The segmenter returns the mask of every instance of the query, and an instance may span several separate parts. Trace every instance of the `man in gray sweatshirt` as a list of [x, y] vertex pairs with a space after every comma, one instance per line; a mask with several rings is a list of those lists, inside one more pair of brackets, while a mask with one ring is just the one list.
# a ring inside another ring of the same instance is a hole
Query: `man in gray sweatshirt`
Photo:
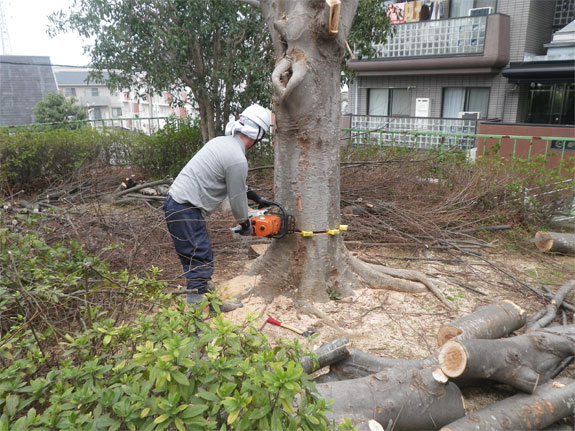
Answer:
[[164, 207], [168, 229], [171, 235], [187, 280], [187, 302], [194, 304], [201, 302], [208, 288], [214, 269], [211, 245], [204, 218], [213, 213], [221, 202], [228, 196], [233, 216], [241, 226], [240, 235], [250, 236], [254, 232], [248, 217], [248, 198], [264, 205], [265, 200], [252, 191], [248, 191], [246, 184], [248, 168], [245, 152], [264, 137], [268, 133], [271, 120], [270, 111], [258, 105], [252, 105], [242, 112], [238, 120], [230, 121], [226, 127], [225, 136], [213, 138], [202, 147], [185, 166], [173, 182]]

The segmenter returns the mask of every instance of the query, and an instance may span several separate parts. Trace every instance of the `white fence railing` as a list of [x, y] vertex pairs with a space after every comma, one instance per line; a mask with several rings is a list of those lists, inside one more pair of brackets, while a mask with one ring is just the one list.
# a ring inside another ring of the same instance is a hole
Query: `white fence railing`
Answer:
[[[467, 119], [421, 117], [405, 117], [371, 116], [352, 115], [350, 137], [351, 143], [356, 145], [365, 144], [388, 146], [398, 145], [422, 149], [427, 149], [442, 146], [458, 147], [464, 151], [475, 147], [475, 137], [455, 136], [448, 135], [475, 135], [477, 120]], [[407, 134], [401, 132], [417, 132]], [[430, 136], [428, 133], [439, 134]]]

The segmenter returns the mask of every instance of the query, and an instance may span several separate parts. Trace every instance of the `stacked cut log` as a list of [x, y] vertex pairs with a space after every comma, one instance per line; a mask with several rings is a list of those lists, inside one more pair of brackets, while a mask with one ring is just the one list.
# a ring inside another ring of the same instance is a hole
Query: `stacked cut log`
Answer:
[[[334, 400], [329, 418], [339, 422], [348, 417], [359, 430], [442, 430], [447, 431], [466, 430], [543, 429], [575, 414], [575, 382], [568, 379], [553, 380], [575, 356], [575, 324], [529, 330], [519, 335], [512, 336], [513, 332], [525, 327], [527, 320], [526, 312], [509, 300], [480, 307], [474, 312], [441, 327], [438, 333], [439, 350], [425, 360], [406, 360], [377, 357], [349, 347], [348, 339], [336, 340], [333, 345], [322, 346], [314, 367], [305, 371], [314, 371], [324, 363], [331, 363], [329, 372], [316, 378], [318, 392], [325, 400]], [[517, 391], [516, 395], [466, 415], [464, 403], [459, 387], [463, 385], [477, 385], [486, 380], [502, 383]], [[563, 297], [575, 284], [574, 280], [561, 288], [557, 295]], [[325, 360], [321, 359], [321, 351], [329, 352], [330, 357]]]
[[538, 250], [545, 252], [555, 253], [573, 256], [575, 253], [575, 234], [569, 233], [547, 232], [540, 231], [535, 234], [535, 238], [532, 240], [535, 244]]

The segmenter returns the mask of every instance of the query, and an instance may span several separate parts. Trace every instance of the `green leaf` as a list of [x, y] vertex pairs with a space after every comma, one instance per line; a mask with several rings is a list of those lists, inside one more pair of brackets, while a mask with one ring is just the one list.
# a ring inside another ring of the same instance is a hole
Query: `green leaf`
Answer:
[[227, 424], [229, 425], [235, 422], [239, 415], [241, 411], [241, 409], [237, 409], [230, 413], [227, 419]]
[[164, 422], [170, 418], [170, 415], [168, 414], [163, 414], [159, 416], [153, 421], [156, 424], [160, 424]]
[[184, 386], [188, 386], [190, 383], [187, 377], [182, 373], [176, 370], [171, 372], [171, 375], [174, 380], [178, 383]]
[[206, 400], [215, 402], [220, 401], [220, 398], [215, 394], [207, 391], [201, 390], [200, 390], [197, 395], [201, 398]]
[[271, 406], [264, 406], [253, 411], [250, 415], [250, 419], [253, 420], [257, 420], [262, 418], [268, 414], [271, 410]]
[[192, 405], [188, 406], [188, 408], [181, 413], [180, 417], [184, 418], [185, 419], [194, 417], [198, 416], [204, 412], [208, 409], [208, 406], [203, 404], [199, 404], [201, 405]]

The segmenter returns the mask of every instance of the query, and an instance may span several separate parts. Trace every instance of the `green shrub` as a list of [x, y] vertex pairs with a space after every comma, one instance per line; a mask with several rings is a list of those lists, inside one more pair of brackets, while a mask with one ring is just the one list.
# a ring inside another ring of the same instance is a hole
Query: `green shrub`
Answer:
[[[163, 287], [163, 283], [155, 281], [154, 272], [138, 277], [125, 271], [113, 272], [99, 258], [85, 253], [80, 245], [74, 242], [63, 244], [48, 245], [41, 238], [34, 234], [15, 233], [0, 225], [0, 335], [9, 332], [12, 327], [40, 315], [43, 317], [36, 320], [35, 327], [40, 331], [56, 326], [62, 331], [74, 331], [81, 320], [91, 320], [84, 307], [87, 301], [96, 303], [102, 289], [117, 294], [121, 299], [142, 296], [155, 296]], [[28, 220], [20, 217], [23, 225]]]
[[23, 128], [19, 128], [9, 132], [5, 131], [0, 132], [0, 168], [3, 173], [3, 177], [12, 185], [23, 187], [29, 187], [44, 181], [54, 180], [71, 174], [82, 165], [98, 160], [102, 147], [98, 132], [89, 128], [81, 128], [77, 130], [60, 129], [38, 132]]
[[326, 402], [314, 396], [314, 385], [303, 371], [298, 359], [303, 353], [297, 342], [273, 346], [252, 326], [253, 316], [243, 326], [234, 325], [220, 315], [209, 321], [201, 321], [199, 311], [182, 306], [178, 307], [161, 307], [154, 313], [142, 313], [134, 322], [115, 325], [112, 320], [102, 319], [83, 333], [67, 336], [61, 344], [62, 358], [57, 367], [42, 366], [42, 354], [33, 343], [29, 333], [20, 333], [2, 341], [0, 380], [0, 429], [21, 430], [233, 430], [326, 430], [331, 426], [325, 418]]
[[[85, 254], [77, 244], [48, 246], [36, 236], [15, 233], [0, 227], [0, 314], [3, 324], [0, 333], [0, 430], [149, 430], [327, 430], [332, 426], [324, 416], [328, 405], [314, 395], [314, 384], [303, 370], [298, 358], [306, 354], [298, 342], [271, 344], [254, 326], [256, 316], [248, 316], [246, 324], [237, 325], [212, 312], [208, 320], [204, 316], [205, 301], [199, 310], [181, 301], [171, 304], [167, 295], [160, 294], [163, 283], [156, 281], [155, 271], [143, 278], [122, 272], [111, 272], [96, 257]], [[121, 309], [109, 301], [110, 293], [103, 294], [107, 301], [95, 301], [103, 289], [128, 296], [131, 302]], [[215, 294], [210, 297], [212, 310], [218, 310], [220, 302]], [[146, 312], [135, 313], [143, 304], [147, 304]], [[150, 309], [150, 302], [141, 302], [147, 298], [158, 306]]]
[[130, 164], [140, 167], [143, 171], [153, 177], [172, 176], [176, 176], [179, 172], [195, 153], [202, 147], [203, 143], [201, 133], [198, 126], [193, 123], [173, 119], [175, 120], [168, 120], [164, 128], [150, 136], [141, 136], [141, 140], [135, 147], [131, 157]]

